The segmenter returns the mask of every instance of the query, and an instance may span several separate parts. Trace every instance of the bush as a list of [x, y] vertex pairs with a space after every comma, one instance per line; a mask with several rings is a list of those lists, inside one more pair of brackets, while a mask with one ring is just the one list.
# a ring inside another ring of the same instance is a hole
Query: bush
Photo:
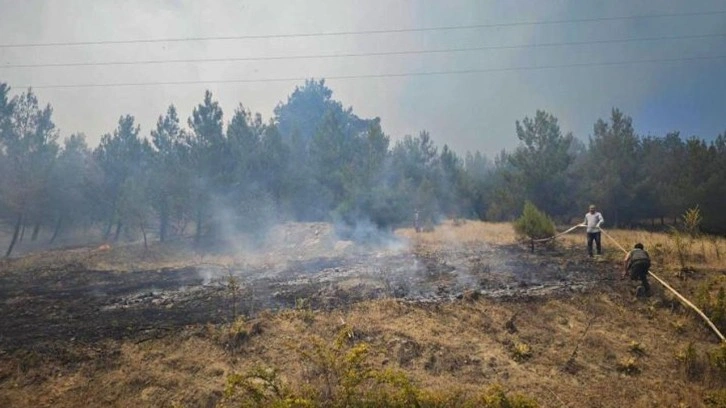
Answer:
[[499, 385], [495, 385], [490, 387], [485, 393], [482, 401], [483, 407], [492, 408], [535, 408], [539, 406], [537, 402], [534, 400], [525, 396], [520, 395], [508, 396]]
[[519, 362], [523, 362], [529, 359], [532, 355], [532, 351], [529, 345], [525, 343], [521, 343], [517, 342], [512, 348], [512, 357], [515, 361]]
[[632, 341], [630, 342], [629, 348], [630, 352], [634, 354], [634, 355], [641, 356], [646, 355], [645, 347], [640, 342]]
[[684, 223], [684, 228], [691, 238], [697, 237], [700, 233], [700, 226], [703, 220], [700, 210], [699, 206], [688, 209], [682, 216]]
[[718, 348], [711, 352], [707, 353], [709, 366], [710, 371], [712, 379], [716, 381], [720, 384], [726, 383], [726, 343], [722, 343]]
[[421, 387], [400, 370], [378, 368], [369, 359], [370, 354], [375, 352], [368, 343], [356, 341], [355, 330], [345, 325], [332, 342], [313, 336], [298, 339], [293, 349], [294, 359], [302, 364], [303, 381], [289, 381], [275, 368], [255, 367], [244, 373], [235, 373], [228, 376], [222, 407], [253, 407], [262, 406], [280, 408], [328, 407], [333, 408], [371, 408], [378, 407], [399, 408], [410, 407], [433, 408], [465, 407], [502, 408], [535, 408], [539, 405], [534, 399], [518, 394], [510, 394], [497, 385], [478, 390], [426, 389]]
[[688, 380], [694, 381], [701, 380], [703, 376], [705, 368], [703, 360], [697, 351], [693, 343], [689, 343], [686, 348], [676, 354], [676, 358], [682, 367], [685, 375]]
[[638, 365], [636, 358], [632, 357], [627, 357], [629, 358], [624, 358], [617, 362], [617, 367], [616, 367], [618, 371], [627, 375], [635, 375], [640, 373], [640, 368]]
[[726, 408], [726, 389], [722, 389], [714, 392], [710, 392], [705, 396], [704, 401], [708, 407], [719, 408]]
[[692, 251], [693, 239], [686, 239], [680, 231], [672, 226], [671, 231], [671, 236], [672, 236], [676, 253], [681, 270], [681, 271], [685, 271], [689, 270], [688, 265], [690, 259], [692, 255]]
[[553, 222], [550, 217], [535, 207], [532, 203], [528, 201], [525, 204], [522, 216], [514, 222], [514, 228], [516, 233], [535, 239], [551, 237], [555, 234], [555, 227]]
[[713, 309], [709, 317], [710, 317], [714, 324], [721, 330], [726, 330], [726, 292], [723, 286], [721, 286], [718, 291]]
[[[726, 289], [717, 281], [710, 279], [699, 286], [696, 293], [696, 304], [709, 318], [720, 331], [726, 330]], [[712, 295], [712, 291], [717, 283], [719, 286], [715, 296]]]

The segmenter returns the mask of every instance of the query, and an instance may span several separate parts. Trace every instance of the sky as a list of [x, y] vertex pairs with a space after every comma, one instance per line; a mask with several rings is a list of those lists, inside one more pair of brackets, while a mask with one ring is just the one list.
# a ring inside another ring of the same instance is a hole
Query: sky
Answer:
[[[51, 103], [62, 137], [81, 131], [94, 148], [103, 134], [113, 132], [120, 115], [132, 114], [146, 136], [171, 103], [185, 120], [209, 88], [220, 103], [228, 120], [239, 103], [269, 119], [277, 103], [284, 102], [300, 81], [54, 88], [42, 86], [184, 81], [250, 80], [289, 78], [326, 78], [335, 98], [364, 118], [380, 117], [383, 129], [394, 141], [427, 129], [438, 146], [446, 144], [459, 153], [478, 150], [490, 156], [517, 145], [514, 122], [543, 109], [559, 118], [562, 131], [586, 141], [597, 118], [607, 118], [614, 106], [632, 116], [637, 133], [659, 137], [672, 130], [709, 140], [726, 130], [726, 3], [722, 0], [599, 1], [479, 0], [305, 0], [194, 1], [190, 0], [68, 1], [0, 0], [0, 82], [7, 82], [16, 94], [31, 85], [42, 103]], [[9, 68], [5, 65], [184, 59], [267, 57], [449, 49], [491, 47], [477, 51], [335, 58], [55, 67]], [[6, 47], [12, 44], [134, 40], [170, 38], [289, 35], [250, 39], [24, 47]], [[298, 34], [468, 26], [500, 24], [477, 28], [327, 36], [288, 36]], [[417, 76], [339, 79], [332, 77], [469, 70], [486, 72]], [[644, 60], [661, 60], [649, 63], [632, 63]], [[584, 44], [546, 45], [563, 42]]]

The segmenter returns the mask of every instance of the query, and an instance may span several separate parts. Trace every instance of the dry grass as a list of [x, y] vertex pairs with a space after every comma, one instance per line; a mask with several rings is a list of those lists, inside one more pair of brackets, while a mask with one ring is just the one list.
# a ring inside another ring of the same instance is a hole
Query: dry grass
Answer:
[[[642, 243], [650, 254], [652, 263], [651, 272], [667, 282], [681, 294], [690, 300], [707, 315], [722, 333], [726, 332], [726, 304], [719, 300], [719, 292], [726, 289], [726, 258], [723, 253], [726, 249], [726, 238], [704, 235], [692, 237], [687, 234], [675, 232], [669, 233], [634, 230], [608, 230], [602, 237], [603, 251], [605, 258], [614, 264], [616, 269], [621, 269], [625, 253], [637, 243]], [[561, 240], [569, 249], [580, 248], [584, 253], [586, 242], [585, 233], [575, 233], [562, 236]], [[668, 291], [662, 294], [664, 302], [679, 308], [678, 300]], [[670, 326], [677, 328], [681, 326], [681, 321], [670, 321]]]
[[500, 245], [511, 244], [515, 242], [515, 233], [511, 223], [487, 223], [479, 221], [460, 221], [456, 223], [450, 220], [448, 220], [435, 227], [434, 231], [417, 233], [411, 228], [403, 229], [396, 231], [397, 235], [404, 237], [415, 243], [428, 246], [443, 246], [480, 243], [485, 242], [489, 244]]
[[[221, 399], [227, 376], [232, 373], [244, 373], [259, 367], [279, 369], [280, 380], [288, 387], [319, 386], [319, 378], [298, 351], [316, 342], [331, 345], [343, 327], [350, 327], [350, 342], [368, 344], [370, 352], [367, 360], [374, 368], [403, 370], [416, 386], [431, 392], [459, 390], [466, 395], [498, 382], [505, 390], [535, 397], [542, 406], [676, 406], [683, 401], [690, 406], [701, 406], [703, 385], [689, 381], [680, 373], [674, 353], [695, 337], [695, 347], [704, 350], [710, 348], [708, 335], [700, 328], [691, 324], [689, 337], [664, 327], [660, 322], [675, 318], [669, 310], [657, 310], [654, 317], [646, 312], [647, 306], [622, 303], [615, 292], [568, 299], [555, 299], [526, 303], [502, 303], [484, 299], [450, 304], [412, 305], [389, 300], [365, 302], [354, 306], [349, 311], [316, 312], [311, 323], [294, 311], [265, 314], [255, 322], [262, 328], [231, 349], [219, 334], [225, 327], [190, 327], [177, 336], [140, 343], [122, 342], [103, 345], [116, 351], [116, 357], [102, 365], [90, 360], [71, 369], [48, 361], [24, 373], [17, 369], [0, 384], [0, 405], [18, 407], [43, 406], [212, 406]], [[653, 352], [632, 356], [632, 338]], [[564, 369], [576, 345], [581, 341], [572, 372]], [[517, 317], [517, 333], [509, 333], [504, 326], [515, 313]], [[527, 358], [518, 358], [512, 351], [522, 349], [526, 343]], [[583, 340], [582, 333], [593, 316], [598, 316]], [[630, 376], [626, 382], [622, 380], [623, 373]], [[15, 366], [19, 362], [4, 357]]]
[[[0, 406], [11, 407], [41, 407], [45, 406], [64, 407], [95, 406], [121, 407], [136, 406], [141, 407], [182, 406], [212, 406], [220, 398], [225, 375], [230, 369], [227, 356], [221, 348], [207, 340], [191, 337], [178, 337], [173, 339], [149, 341], [137, 344], [133, 342], [110, 342], [75, 351], [79, 354], [79, 360], [71, 364], [60, 364], [54, 360], [44, 361], [25, 369], [20, 369], [22, 362], [15, 359], [6, 359], [6, 363], [18, 371], [14, 376], [0, 385]], [[97, 358], [101, 352], [95, 347], [102, 348], [105, 358]]]
[[[264, 313], [242, 325], [196, 326], [182, 328], [160, 339], [110, 341], [91, 345], [62, 344], [74, 357], [67, 362], [56, 358], [30, 359], [31, 353], [0, 354], [0, 406], [25, 407], [47, 406], [64, 407], [91, 406], [128, 407], [207, 407], [226, 404], [222, 396], [228, 376], [262, 367], [278, 369], [280, 382], [294, 391], [321, 386], [321, 378], [300, 353], [312, 344], [332, 344], [344, 327], [349, 329], [350, 343], [369, 345], [367, 361], [374, 368], [402, 370], [415, 386], [432, 393], [457, 390], [468, 396], [492, 384], [500, 384], [504, 390], [532, 396], [543, 406], [639, 407], [668, 406], [704, 407], [704, 397], [725, 384], [697, 379], [685, 372], [677, 355], [688, 346], [701, 356], [716, 349], [713, 335], [687, 311], [677, 307], [661, 293], [649, 300], [634, 302], [628, 285], [615, 281], [589, 293], [559, 298], [507, 302], [478, 298], [449, 303], [409, 304], [389, 299], [363, 302], [334, 311], [290, 310]], [[515, 238], [510, 224], [492, 224], [470, 221], [458, 226], [448, 221], [431, 232], [396, 231], [420, 248], [445, 248], [458, 245], [514, 244]], [[627, 248], [639, 240], [654, 254], [652, 247], [673, 247], [667, 234], [615, 230], [607, 231]], [[694, 267], [717, 271], [726, 270], [726, 261], [715, 259], [716, 248], [726, 252], [722, 238], [714, 244], [705, 240], [705, 256]], [[134, 257], [133, 253], [99, 254], [98, 258], [111, 268]], [[584, 234], [572, 233], [558, 242], [568, 248], [585, 248]], [[623, 254], [603, 237], [607, 258], [618, 263]], [[675, 269], [673, 255], [664, 250], [663, 266]], [[160, 255], [154, 262], [173, 262], [172, 252]], [[692, 247], [697, 255], [702, 243], [698, 241]], [[33, 258], [20, 260], [33, 266]], [[517, 328], [508, 331], [510, 321]]]
[[[516, 235], [511, 223], [489, 223], [477, 221], [468, 221], [458, 224], [448, 220], [437, 226], [435, 231], [418, 233], [409, 228], [398, 230], [396, 234], [416, 244], [429, 248], [453, 246], [465, 244], [487, 243], [497, 245], [508, 245], [516, 242]], [[642, 242], [651, 255], [654, 268], [671, 271], [676, 271], [682, 268], [678, 254], [678, 248], [673, 234], [638, 230], [624, 230], [617, 229], [605, 231], [626, 250], [630, 250], [635, 243]], [[715, 271], [726, 270], [726, 238], [705, 236], [694, 238], [682, 235], [682, 248], [687, 250], [686, 257], [687, 266], [693, 269]], [[558, 242], [571, 249], [581, 248], [585, 252], [586, 242], [585, 233], [581, 228], [558, 238]], [[612, 261], [621, 261], [625, 253], [603, 233], [602, 242], [605, 257]]]
[[[673, 234], [638, 230], [607, 230], [606, 232], [626, 250], [632, 249], [635, 243], [642, 243], [651, 256], [654, 268], [661, 270], [676, 271], [682, 268], [678, 253], [678, 246]], [[686, 235], [682, 235], [682, 248], [686, 251], [685, 256], [686, 266], [698, 270], [726, 270], [726, 238], [702, 236], [704, 237], [691, 238]], [[602, 241], [605, 255], [614, 260], [623, 260], [624, 252], [613, 242], [603, 234]], [[584, 232], [580, 229], [561, 238], [565, 245], [571, 247], [581, 247], [585, 250], [586, 240]]]

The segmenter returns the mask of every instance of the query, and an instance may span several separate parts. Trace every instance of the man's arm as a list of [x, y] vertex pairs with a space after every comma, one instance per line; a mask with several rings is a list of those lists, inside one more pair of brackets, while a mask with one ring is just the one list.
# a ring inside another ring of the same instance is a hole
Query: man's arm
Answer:
[[601, 213], [598, 213], [598, 218], [599, 220], [596, 226], [597, 227], [599, 228], [604, 221], [604, 219]]

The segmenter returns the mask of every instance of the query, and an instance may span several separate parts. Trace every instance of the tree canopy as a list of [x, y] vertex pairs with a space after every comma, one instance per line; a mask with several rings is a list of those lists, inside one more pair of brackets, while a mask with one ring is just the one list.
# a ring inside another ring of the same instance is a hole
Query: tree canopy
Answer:
[[68, 230], [96, 231], [101, 239], [157, 239], [163, 241], [193, 237], [198, 244], [218, 242], [240, 233], [260, 236], [268, 225], [286, 220], [335, 222], [344, 231], [353, 231], [358, 224], [384, 229], [411, 224], [416, 210], [427, 224], [448, 217], [465, 217], [488, 220], [513, 220], [528, 201], [561, 223], [580, 218], [588, 203], [597, 203], [612, 226], [672, 221], [688, 208], [700, 205], [706, 231], [725, 232], [726, 216], [721, 208], [726, 199], [726, 132], [709, 141], [696, 137], [682, 138], [678, 131], [662, 135], [637, 135], [633, 119], [615, 107], [606, 119], [596, 119], [586, 143], [561, 129], [555, 114], [539, 110], [513, 124], [512, 136], [517, 146], [490, 159], [478, 151], [459, 155], [447, 145], [438, 146], [428, 131], [393, 139], [385, 133], [379, 118], [362, 119], [336, 99], [323, 80], [308, 80], [275, 108], [273, 117], [266, 121], [241, 103], [228, 117], [209, 90], [185, 120], [172, 104], [149, 132], [141, 128], [132, 115], [120, 115], [116, 128], [101, 137], [98, 147], [89, 147], [83, 134], [72, 134], [62, 139], [53, 121], [52, 106], [42, 106], [31, 89], [14, 95], [6, 84], [0, 82], [0, 222], [11, 238], [6, 255], [25, 240], [62, 240]]

